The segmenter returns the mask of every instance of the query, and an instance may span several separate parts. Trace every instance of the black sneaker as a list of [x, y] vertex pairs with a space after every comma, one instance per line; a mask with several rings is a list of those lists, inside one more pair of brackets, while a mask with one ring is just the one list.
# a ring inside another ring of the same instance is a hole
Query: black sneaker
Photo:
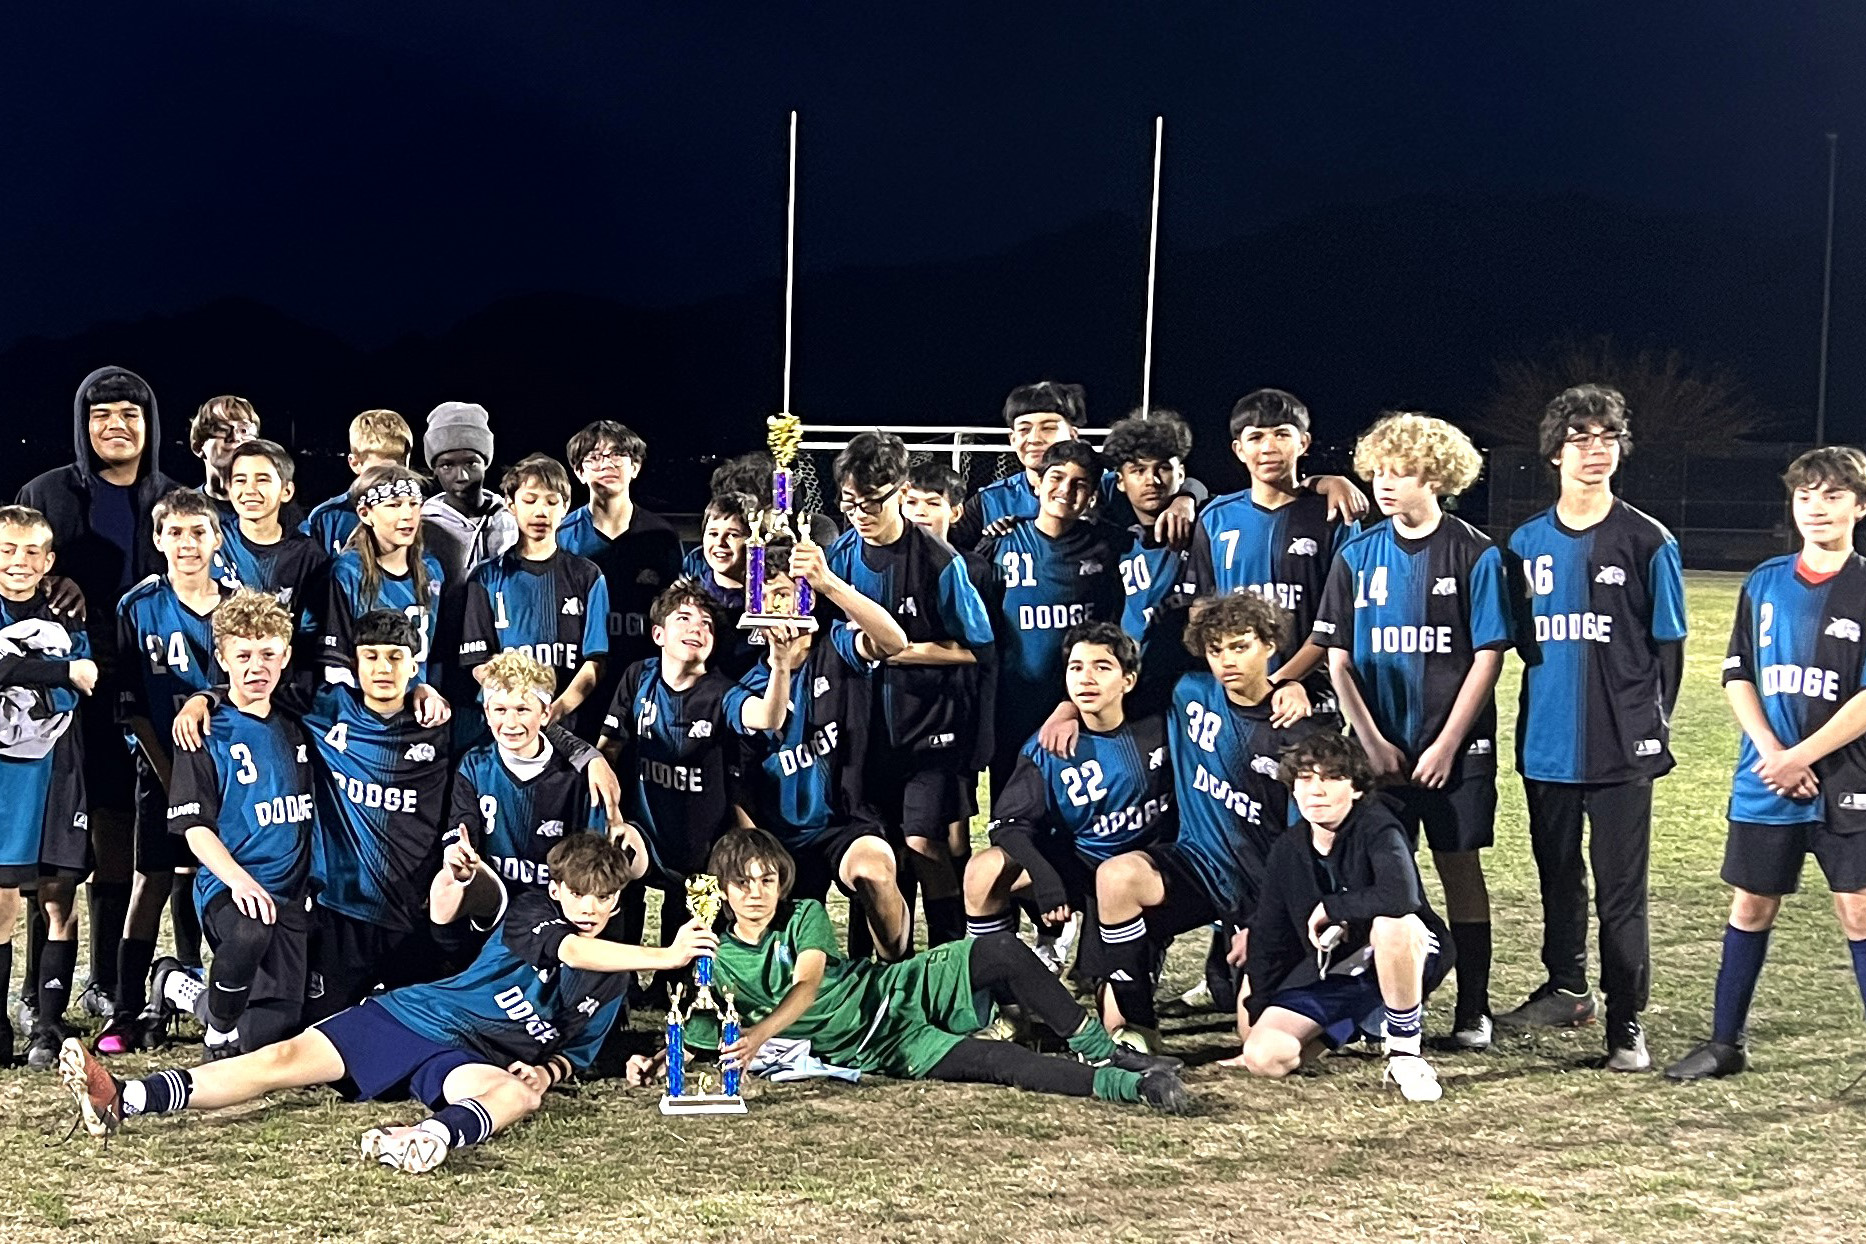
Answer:
[[1184, 1085], [1172, 1070], [1158, 1069], [1143, 1074], [1138, 1086], [1141, 1101], [1154, 1108], [1177, 1114], [1184, 1113], [1190, 1103], [1190, 1097]]
[[1583, 1027], [1596, 1021], [1596, 1004], [1591, 991], [1574, 992], [1546, 984], [1539, 988], [1520, 1006], [1495, 1017], [1497, 1026], [1518, 1031], [1539, 1028], [1555, 1029]]
[[204, 1056], [206, 1062], [215, 1062], [239, 1056], [245, 1052], [240, 1041], [236, 1036], [234, 1039], [222, 1042], [204, 1043]]
[[1711, 1040], [1700, 1043], [1685, 1056], [1666, 1068], [1664, 1074], [1667, 1079], [1683, 1082], [1712, 1078], [1719, 1078], [1743, 1072], [1747, 1067], [1747, 1056], [1745, 1046]]
[[32, 1032], [26, 1055], [26, 1065], [33, 1070], [51, 1070], [57, 1066], [61, 1045], [69, 1034], [62, 1024], [40, 1023]]
[[1166, 1071], [1176, 1075], [1186, 1066], [1183, 1060], [1169, 1055], [1148, 1053], [1123, 1044], [1117, 1043], [1111, 1056], [1099, 1064], [1146, 1074], [1155, 1071]]

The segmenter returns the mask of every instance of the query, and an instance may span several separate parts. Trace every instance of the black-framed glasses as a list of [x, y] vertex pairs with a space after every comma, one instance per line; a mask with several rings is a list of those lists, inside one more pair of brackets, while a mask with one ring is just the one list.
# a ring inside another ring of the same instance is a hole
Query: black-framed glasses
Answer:
[[1564, 439], [1565, 444], [1581, 447], [1597, 444], [1603, 447], [1613, 447], [1618, 445], [1625, 439], [1622, 432], [1610, 430], [1570, 432]]
[[838, 496], [838, 507], [841, 513], [848, 514], [858, 511], [871, 516], [880, 514], [887, 501], [899, 492], [902, 486], [899, 482], [883, 491], [864, 497], [857, 497], [844, 493]]

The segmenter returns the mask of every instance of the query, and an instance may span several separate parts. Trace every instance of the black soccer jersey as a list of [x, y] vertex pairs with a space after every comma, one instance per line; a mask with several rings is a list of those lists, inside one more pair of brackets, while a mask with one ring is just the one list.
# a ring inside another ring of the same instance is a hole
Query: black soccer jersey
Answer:
[[1618, 499], [1603, 520], [1581, 531], [1564, 526], [1553, 507], [1528, 520], [1510, 536], [1509, 551], [1520, 563], [1530, 617], [1519, 640], [1525, 664], [1515, 736], [1518, 769], [1525, 777], [1549, 783], [1614, 783], [1663, 775], [1673, 767], [1661, 687], [1658, 645], [1683, 640], [1686, 634], [1682, 573], [1678, 545], [1663, 525]]
[[[1319, 645], [1351, 652], [1354, 676], [1377, 729], [1412, 765], [1442, 732], [1478, 649], [1504, 649], [1512, 644], [1512, 613], [1502, 555], [1486, 535], [1448, 513], [1431, 533], [1420, 539], [1401, 537], [1390, 522], [1379, 523], [1347, 541], [1334, 562], [1314, 624], [1314, 636]], [[1492, 694], [1477, 714], [1450, 777], [1454, 785], [1464, 773], [1494, 773], [1496, 713]]]
[[656, 655], [648, 617], [654, 598], [681, 575], [681, 550], [677, 532], [663, 517], [636, 506], [628, 529], [611, 540], [596, 528], [588, 505], [569, 512], [557, 531], [560, 550], [592, 561], [602, 573], [608, 599], [608, 653], [603, 674], [587, 703], [596, 706], [587, 723], [593, 730], [612, 699], [623, 672], [630, 664]]
[[626, 670], [604, 722], [603, 741], [619, 743], [627, 754], [621, 776], [626, 817], [642, 827], [653, 862], [665, 878], [682, 878], [702, 871], [716, 838], [736, 823], [732, 813], [740, 751], [724, 704], [735, 683], [711, 670], [684, 691], [677, 691], [662, 678], [660, 656], [636, 663]]
[[214, 575], [222, 584], [234, 589], [243, 588], [272, 593], [293, 618], [296, 635], [301, 638], [314, 634], [320, 623], [324, 604], [318, 597], [322, 577], [329, 558], [316, 541], [285, 527], [279, 540], [269, 545], [256, 543], [242, 533], [236, 520], [223, 520], [223, 542], [214, 559]]
[[607, 655], [609, 606], [606, 583], [594, 562], [559, 549], [545, 560], [524, 559], [515, 548], [476, 566], [468, 581], [459, 657], [461, 668], [472, 670], [503, 650], [517, 649], [555, 672], [557, 693], [563, 692], [585, 660], [603, 658]]

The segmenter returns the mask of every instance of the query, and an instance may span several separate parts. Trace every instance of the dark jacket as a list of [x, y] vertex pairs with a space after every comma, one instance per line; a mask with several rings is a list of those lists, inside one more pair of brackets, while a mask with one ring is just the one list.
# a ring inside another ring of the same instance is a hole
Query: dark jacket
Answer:
[[1251, 922], [1246, 969], [1251, 991], [1246, 1007], [1254, 1023], [1273, 1002], [1277, 991], [1316, 984], [1320, 979], [1316, 950], [1308, 939], [1307, 922], [1317, 903], [1323, 904], [1330, 922], [1346, 925], [1348, 935], [1332, 953], [1332, 963], [1346, 962], [1367, 946], [1374, 917], [1417, 915], [1438, 941], [1439, 950], [1425, 981], [1428, 992], [1450, 969], [1454, 958], [1449, 931], [1426, 900], [1411, 843], [1394, 814], [1371, 793], [1360, 799], [1338, 830], [1328, 858], [1334, 886], [1325, 893], [1323, 875], [1307, 821], [1299, 821], [1279, 838], [1266, 859], [1263, 891]]
[[86, 376], [75, 394], [73, 420], [74, 464], [46, 472], [29, 481], [20, 491], [17, 502], [44, 513], [53, 531], [57, 573], [75, 581], [83, 593], [92, 622], [90, 629], [101, 676], [108, 678], [116, 671], [115, 626], [111, 624], [124, 585], [165, 570], [165, 560], [154, 545], [151, 511], [158, 498], [180, 485], [161, 472], [158, 461], [161, 434], [159, 416], [152, 392], [144, 412], [145, 442], [139, 476], [132, 489], [132, 507], [137, 519], [128, 575], [124, 574], [124, 552], [91, 529], [91, 501], [99, 464], [89, 442], [89, 410], [84, 396], [99, 379], [115, 374], [135, 375], [122, 368], [104, 367]]

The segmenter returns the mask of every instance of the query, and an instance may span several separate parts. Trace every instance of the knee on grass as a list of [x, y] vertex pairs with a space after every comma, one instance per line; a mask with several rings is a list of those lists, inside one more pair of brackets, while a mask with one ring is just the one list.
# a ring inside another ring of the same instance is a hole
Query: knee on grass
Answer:
[[1300, 1069], [1302, 1061], [1302, 1045], [1292, 1035], [1271, 1029], [1259, 1027], [1252, 1030], [1243, 1047], [1243, 1065], [1250, 1075], [1265, 1078], [1285, 1078]]

